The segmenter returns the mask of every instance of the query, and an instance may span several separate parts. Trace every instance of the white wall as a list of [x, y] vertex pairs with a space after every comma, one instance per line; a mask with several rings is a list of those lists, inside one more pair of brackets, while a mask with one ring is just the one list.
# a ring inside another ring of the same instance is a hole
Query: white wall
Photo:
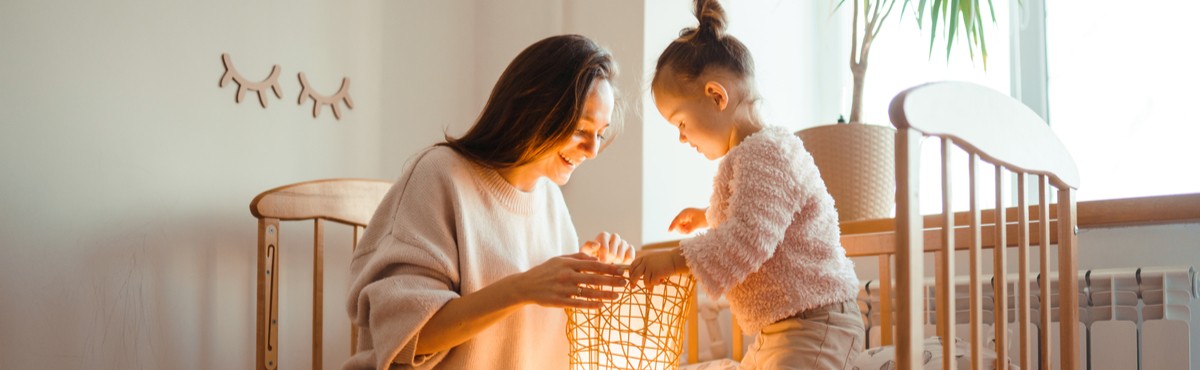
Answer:
[[[542, 37], [565, 32], [581, 32], [613, 50], [623, 70], [617, 86], [623, 91], [625, 134], [597, 160], [582, 167], [564, 190], [583, 238], [603, 229], [619, 232], [637, 244], [679, 237], [665, 233], [667, 221], [682, 207], [706, 204], [714, 165], [677, 143], [675, 131], [660, 118], [648, 98], [647, 78], [658, 54], [682, 27], [694, 24], [686, 0], [599, 3], [580, 1], [369, 1], [161, 2], [129, 0], [99, 4], [20, 0], [0, 3], [0, 241], [0, 368], [205, 369], [243, 368], [253, 363], [255, 225], [246, 205], [257, 192], [286, 183], [326, 177], [396, 178], [408, 155], [441, 139], [443, 134], [459, 135], [471, 124], [500, 72], [521, 49]], [[730, 31], [752, 47], [772, 122], [797, 129], [827, 122], [839, 111], [841, 73], [818, 73], [807, 69], [842, 71], [845, 61], [842, 31], [828, 16], [828, 2], [759, 1], [730, 3]], [[1195, 224], [1087, 231], [1080, 236], [1083, 268], [1163, 263], [1195, 264], [1199, 226]], [[282, 352], [285, 368], [308, 368], [308, 294], [286, 283], [309, 284], [307, 224], [283, 227], [283, 302], [298, 309], [284, 312]], [[348, 232], [330, 227], [326, 290], [326, 368], [337, 368], [347, 342], [343, 309]], [[242, 104], [233, 103], [234, 87], [217, 88], [224, 51], [250, 79], [262, 78], [274, 63], [282, 66], [283, 100], [272, 97], [266, 110], [250, 94]], [[297, 106], [297, 72], [303, 71], [320, 92], [331, 93], [341, 76], [351, 77], [355, 107], [335, 121], [327, 108], [318, 119], [311, 118], [311, 105]]]
[[[1081, 229], [1077, 238], [1079, 258], [1078, 265], [1080, 270], [1120, 268], [1185, 266], [1200, 267], [1200, 223], [1183, 223], [1179, 224], [1132, 226], [1108, 228]], [[878, 279], [878, 259], [874, 257], [854, 257], [860, 280]], [[984, 275], [990, 275], [993, 270], [993, 251], [985, 250], [982, 259]], [[1009, 273], [1017, 273], [1017, 256], [1015, 248], [1010, 248], [1007, 256]], [[968, 253], [959, 250], [956, 254], [956, 265], [959, 270], [968, 266]], [[934, 275], [932, 254], [927, 254], [925, 265], [927, 277]], [[1057, 249], [1052, 249], [1050, 271], [1057, 271]], [[1031, 265], [1035, 270], [1039, 263], [1035, 245], [1031, 250]]]
[[1200, 223], [1188, 223], [1184, 224], [1160, 225], [1081, 230], [1078, 236], [1079, 244], [1079, 269], [1090, 269], [1130, 267], [1177, 266], [1200, 266]]
[[[205, 369], [247, 368], [253, 364], [255, 222], [247, 207], [256, 193], [286, 183], [325, 177], [378, 177], [381, 163], [380, 141], [383, 23], [383, 2], [254, 1], [158, 2], [154, 1], [75, 2], [9, 0], [0, 5], [0, 225], [0, 368]], [[272, 96], [265, 110], [251, 93], [241, 104], [234, 103], [235, 87], [218, 88], [224, 51], [230, 53], [235, 66], [250, 79], [264, 79], [273, 64], [281, 65], [282, 100]], [[332, 94], [344, 75], [352, 80], [350, 93], [357, 106], [335, 121], [328, 107], [314, 120], [310, 104], [297, 105], [300, 70], [320, 93]], [[304, 253], [285, 250], [285, 263], [303, 267]], [[298, 290], [284, 291], [288, 301], [308, 305]], [[344, 297], [330, 298], [326, 310], [340, 312]], [[305, 267], [283, 277], [303, 281]]]
[[[332, 2], [228, 2], [189, 4], [130, 1], [100, 6], [21, 1], [0, 3], [0, 79], [2, 103], [0, 232], [0, 368], [237, 368], [253, 364], [254, 322], [254, 222], [246, 206], [256, 193], [286, 183], [326, 177], [395, 178], [410, 154], [442, 139], [443, 132], [459, 136], [473, 121], [500, 72], [521, 49], [539, 39], [564, 32], [582, 32], [614, 50], [624, 68], [640, 71], [639, 64], [621, 59], [640, 48], [640, 3], [601, 8], [599, 4], [550, 1], [494, 2], [366, 2], [348, 6]], [[565, 189], [583, 235], [599, 228], [636, 231], [640, 218], [610, 218], [606, 208], [638, 210], [638, 165], [639, 132], [625, 134], [601, 159], [580, 169], [574, 187]], [[288, 284], [309, 285], [308, 225], [283, 226], [281, 304], [296, 309], [283, 311], [281, 358], [286, 367], [308, 368], [309, 294]], [[326, 368], [337, 368], [347, 342], [343, 309], [348, 232], [330, 227], [325, 304]], [[222, 52], [230, 52], [238, 69], [252, 79], [262, 79], [273, 64], [281, 64], [284, 99], [271, 98], [265, 110], [252, 99], [235, 105], [233, 87], [218, 88]], [[297, 106], [297, 71], [303, 71], [320, 92], [332, 93], [341, 77], [350, 76], [355, 106], [338, 122], [327, 108], [319, 119], [311, 118], [311, 105]], [[636, 85], [638, 73], [624, 74], [618, 85]], [[637, 19], [628, 30], [604, 19]], [[589, 200], [615, 193], [618, 202]], [[629, 127], [641, 127], [634, 109]]]
[[646, 112], [640, 110], [641, 88], [644, 84], [643, 41], [646, 3], [653, 1], [568, 1], [564, 3], [563, 33], [578, 33], [592, 38], [611, 51], [619, 65], [619, 74], [614, 84], [619, 89], [620, 111], [614, 118], [622, 121], [623, 131], [597, 158], [584, 164], [563, 189], [564, 194], [581, 239], [591, 239], [602, 231], [615, 232], [636, 245], [640, 245], [644, 238], [641, 231], [644, 215], [639, 212], [645, 196], [640, 186], [642, 182], [644, 128]]
[[[381, 13], [382, 33], [377, 40], [382, 51], [380, 125], [381, 159], [380, 178], [395, 179], [400, 175], [406, 159], [420, 149], [443, 140], [445, 132], [457, 137], [466, 131], [476, 117], [488, 91], [477, 78], [476, 61], [483, 60], [476, 48], [477, 42], [476, 5], [468, 1], [384, 1]], [[515, 50], [507, 59], [516, 55]]]
[[[764, 99], [763, 115], [766, 122], [795, 130], [835, 122], [840, 98], [840, 73], [814, 73], [819, 68], [845, 69], [847, 57], [841, 42], [828, 40], [842, 40], [842, 20], [832, 10], [829, 1], [795, 2], [771, 0], [723, 2], [728, 14], [728, 32], [746, 44], [755, 60], [758, 88]], [[642, 108], [645, 112], [643, 203], [642, 241], [649, 243], [677, 239], [683, 236], [667, 232], [668, 224], [680, 210], [687, 207], [707, 207], [718, 162], [709, 161], [686, 145], [678, 142], [678, 130], [662, 118], [651, 99], [648, 82], [642, 85]], [[692, 12], [691, 0], [647, 1], [645, 45], [646, 82], [651, 77], [659, 55], [684, 27], [695, 27], [697, 22]]]

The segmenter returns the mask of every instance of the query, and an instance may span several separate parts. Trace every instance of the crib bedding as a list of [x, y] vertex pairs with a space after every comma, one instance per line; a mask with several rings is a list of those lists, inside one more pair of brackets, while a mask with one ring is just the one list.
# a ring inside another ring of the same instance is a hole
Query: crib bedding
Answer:
[[[853, 362], [855, 370], [895, 369], [895, 347], [891, 345], [867, 349]], [[922, 361], [924, 370], [942, 370], [943, 342], [938, 336], [926, 337], [923, 344]], [[958, 369], [969, 369], [971, 364], [970, 349], [967, 342], [959, 338], [955, 338], [954, 344], [955, 348], [955, 362]], [[982, 363], [984, 369], [996, 369], [996, 362], [997, 354], [988, 347], [985, 347], [981, 355], [983, 359]], [[1018, 369], [1015, 365], [1010, 364], [1008, 369]]]
[[721, 359], [701, 362], [700, 363], [684, 365], [679, 368], [679, 370], [736, 370], [740, 366], [738, 362], [728, 358]]
[[[882, 370], [895, 369], [895, 347], [890, 345], [872, 348], [865, 350], [852, 363], [854, 370]], [[937, 336], [926, 337], [923, 345], [924, 349], [922, 362], [924, 370], [941, 370], [943, 341]], [[734, 370], [738, 368], [739, 363], [731, 359], [726, 358], [681, 366], [679, 370]], [[955, 338], [956, 365], [959, 369], [969, 369], [971, 361], [970, 354], [970, 349], [966, 341], [960, 338]], [[996, 353], [989, 347], [985, 347], [982, 356], [984, 369], [996, 369]], [[1008, 369], [1018, 369], [1015, 365], [1010, 364]]]

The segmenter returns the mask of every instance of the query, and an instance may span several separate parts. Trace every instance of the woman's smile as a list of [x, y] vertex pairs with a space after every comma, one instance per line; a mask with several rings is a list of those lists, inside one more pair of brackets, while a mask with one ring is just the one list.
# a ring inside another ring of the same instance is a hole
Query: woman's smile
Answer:
[[567, 156], [562, 153], [558, 153], [559, 156], [568, 167], [572, 169], [576, 168], [580, 164], [582, 163], [584, 159], [580, 159], [576, 161], [573, 161], [567, 157]]

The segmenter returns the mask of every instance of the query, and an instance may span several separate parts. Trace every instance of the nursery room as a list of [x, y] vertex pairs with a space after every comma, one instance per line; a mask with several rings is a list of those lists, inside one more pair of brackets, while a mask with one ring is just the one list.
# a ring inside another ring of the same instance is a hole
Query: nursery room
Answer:
[[[0, 10], [0, 369], [409, 369], [773, 369], [793, 360], [821, 369], [1200, 369], [1200, 303], [1195, 266], [1200, 264], [1200, 122], [1184, 109], [1200, 98], [1188, 23], [1200, 4], [1179, 0], [1133, 8], [1112, 3], [1023, 0], [754, 0], [146, 1], [91, 2], [4, 0]], [[818, 320], [841, 336], [822, 335], [832, 346], [776, 346], [778, 339], [812, 343]]]

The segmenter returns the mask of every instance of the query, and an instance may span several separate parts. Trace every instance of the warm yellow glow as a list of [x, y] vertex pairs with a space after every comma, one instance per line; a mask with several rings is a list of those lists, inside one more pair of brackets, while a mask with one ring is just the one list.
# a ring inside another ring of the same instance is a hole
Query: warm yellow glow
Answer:
[[690, 307], [694, 286], [694, 279], [688, 275], [679, 275], [649, 290], [641, 282], [621, 289], [594, 287], [600, 289], [617, 291], [621, 296], [598, 310], [567, 309], [568, 320], [567, 335], [571, 343], [571, 369], [584, 370], [635, 369], [677, 369], [682, 347], [682, 330]]

